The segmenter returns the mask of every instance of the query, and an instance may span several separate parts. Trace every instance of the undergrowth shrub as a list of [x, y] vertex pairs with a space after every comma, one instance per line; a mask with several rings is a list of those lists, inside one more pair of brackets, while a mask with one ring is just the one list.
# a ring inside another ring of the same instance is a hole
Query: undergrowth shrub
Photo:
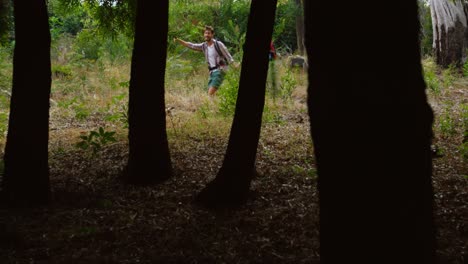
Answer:
[[224, 81], [217, 93], [219, 97], [219, 106], [218, 108], [220, 113], [224, 116], [231, 116], [234, 114], [236, 105], [237, 97], [238, 93], [239, 85], [240, 70], [232, 67], [226, 73]]

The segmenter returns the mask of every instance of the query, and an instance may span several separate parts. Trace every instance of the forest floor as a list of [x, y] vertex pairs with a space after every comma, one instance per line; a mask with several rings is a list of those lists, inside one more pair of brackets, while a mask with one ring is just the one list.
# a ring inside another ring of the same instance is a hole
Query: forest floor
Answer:
[[[226, 147], [230, 122], [220, 122], [216, 119], [194, 117], [193, 111], [181, 108], [175, 102], [168, 119], [168, 130], [172, 161], [175, 173], [174, 177], [159, 185], [148, 187], [127, 186], [119, 180], [119, 174], [127, 160], [128, 152], [124, 129], [117, 129], [118, 142], [104, 146], [97, 154], [75, 148], [72, 143], [87, 129], [100, 127], [99, 118], [88, 118], [86, 122], [64, 122], [51, 115], [50, 164], [52, 200], [50, 205], [32, 210], [18, 209], [0, 209], [0, 263], [319, 263], [317, 180], [307, 114], [305, 110], [304, 95], [299, 93], [295, 99], [302, 108], [280, 112], [282, 122], [271, 122], [263, 125], [257, 159], [258, 176], [252, 183], [253, 197], [243, 206], [234, 210], [211, 211], [193, 204], [194, 197], [215, 175], [221, 164]], [[447, 137], [438, 134], [434, 142], [439, 150], [434, 160], [435, 217], [437, 226], [438, 255], [443, 263], [463, 264], [468, 261], [467, 243], [468, 239], [467, 219], [468, 199], [468, 167], [459, 150], [460, 136]], [[437, 116], [443, 116], [445, 107], [439, 107], [448, 100], [455, 105], [467, 104], [468, 84], [460, 83], [449, 91], [438, 95], [431, 103]], [[438, 119], [436, 126], [442, 124], [443, 119]]]

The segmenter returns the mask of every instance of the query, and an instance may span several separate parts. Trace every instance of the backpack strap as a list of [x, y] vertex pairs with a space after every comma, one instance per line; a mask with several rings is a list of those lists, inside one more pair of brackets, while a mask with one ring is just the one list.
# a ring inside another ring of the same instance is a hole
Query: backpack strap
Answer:
[[214, 40], [214, 45], [217, 52], [219, 56], [223, 58], [223, 61], [227, 64], [225, 65], [229, 64], [229, 63], [223, 52], [221, 50], [219, 46], [219, 44], [217, 40], [215, 38]]

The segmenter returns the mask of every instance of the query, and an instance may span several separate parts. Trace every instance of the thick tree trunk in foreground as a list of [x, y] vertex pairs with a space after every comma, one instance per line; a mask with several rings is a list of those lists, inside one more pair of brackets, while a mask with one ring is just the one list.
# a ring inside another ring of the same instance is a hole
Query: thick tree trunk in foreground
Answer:
[[255, 170], [255, 163], [261, 127], [265, 96], [266, 82], [268, 68], [270, 44], [274, 23], [277, 1], [252, 0], [249, 17], [244, 53], [240, 78], [239, 89], [235, 113], [227, 149], [223, 164], [214, 181], [210, 182], [198, 196], [197, 200], [209, 206], [228, 206], [242, 203], [246, 199]]
[[129, 159], [125, 174], [126, 179], [129, 183], [142, 184], [159, 183], [172, 176], [172, 169], [166, 130], [166, 122], [164, 84], [167, 49], [168, 17], [168, 11], [169, 5], [168, 0], [155, 1], [139, 0], [137, 6], [135, 37], [132, 61], [129, 100]]
[[49, 119], [49, 101], [51, 85], [50, 38], [46, 0], [16, 0], [14, 4], [15, 42], [13, 65], [13, 82], [8, 131], [5, 150], [5, 169], [2, 184], [3, 197], [7, 203], [23, 206], [29, 206], [47, 203], [49, 199], [50, 188], [49, 183], [48, 153]]
[[[430, 152], [432, 111], [427, 102], [420, 58], [418, 37], [417, 0], [398, 0], [390, 2], [341, 2], [338, 10], [334, 1], [305, 1], [306, 43], [309, 65], [308, 103], [311, 127], [318, 172], [318, 185], [320, 205], [320, 249], [321, 263], [435, 263], [435, 234], [433, 220], [433, 192], [431, 182], [432, 164]], [[379, 24], [379, 30], [371, 32], [366, 25]], [[341, 69], [337, 62], [351, 63], [345, 70]], [[348, 40], [346, 47], [347, 52], [335, 52], [343, 49], [343, 39]], [[334, 10], [333, 19], [329, 19], [328, 10]], [[385, 58], [378, 56], [382, 51], [386, 52]], [[341, 28], [339, 35], [333, 29]]]
[[468, 47], [468, 40], [467, 13], [462, 0], [431, 0], [430, 2], [431, 14], [433, 26], [433, 48], [437, 64], [446, 67], [452, 64], [458, 67], [462, 66], [466, 57], [466, 51]]

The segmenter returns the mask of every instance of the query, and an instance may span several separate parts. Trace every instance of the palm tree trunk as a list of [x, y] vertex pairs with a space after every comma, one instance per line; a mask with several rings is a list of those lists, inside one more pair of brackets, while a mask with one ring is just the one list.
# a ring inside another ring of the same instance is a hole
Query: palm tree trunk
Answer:
[[8, 131], [4, 157], [5, 165], [4, 177], [2, 183], [2, 190], [4, 197], [8, 203], [24, 206], [43, 204], [48, 202], [50, 190], [49, 181], [48, 153], [49, 119], [49, 103], [51, 84], [50, 37], [46, 0], [15, 0], [14, 5], [15, 43], [13, 63], [13, 81]]
[[251, 5], [245, 46], [235, 113], [227, 149], [223, 163], [214, 181], [210, 182], [198, 196], [198, 201], [210, 206], [221, 206], [240, 204], [246, 199], [252, 178], [255, 173], [255, 163], [264, 106], [266, 82], [268, 67], [270, 45], [276, 9], [277, 1], [252, 0]]
[[[430, 152], [433, 115], [425, 94], [425, 84], [423, 79], [418, 36], [417, 0], [401, 0], [390, 3], [342, 2], [338, 10], [333, 1], [305, 1], [306, 45], [309, 63], [308, 103], [312, 136], [317, 164], [320, 207], [320, 249], [321, 263], [435, 263], [435, 234], [433, 220], [433, 193], [431, 181], [432, 163]], [[379, 24], [379, 30], [371, 32], [366, 26], [372, 23]], [[333, 19], [329, 20], [329, 13], [323, 10], [334, 10]], [[340, 28], [340, 35], [332, 30]], [[385, 57], [379, 56], [384, 51]]]
[[164, 84], [167, 49], [168, 17], [168, 11], [169, 5], [168, 0], [154, 1], [138, 0], [137, 5], [135, 39], [132, 60], [129, 100], [129, 159], [125, 174], [128, 183], [145, 184], [161, 182], [172, 176], [172, 168], [166, 130], [166, 122]]

